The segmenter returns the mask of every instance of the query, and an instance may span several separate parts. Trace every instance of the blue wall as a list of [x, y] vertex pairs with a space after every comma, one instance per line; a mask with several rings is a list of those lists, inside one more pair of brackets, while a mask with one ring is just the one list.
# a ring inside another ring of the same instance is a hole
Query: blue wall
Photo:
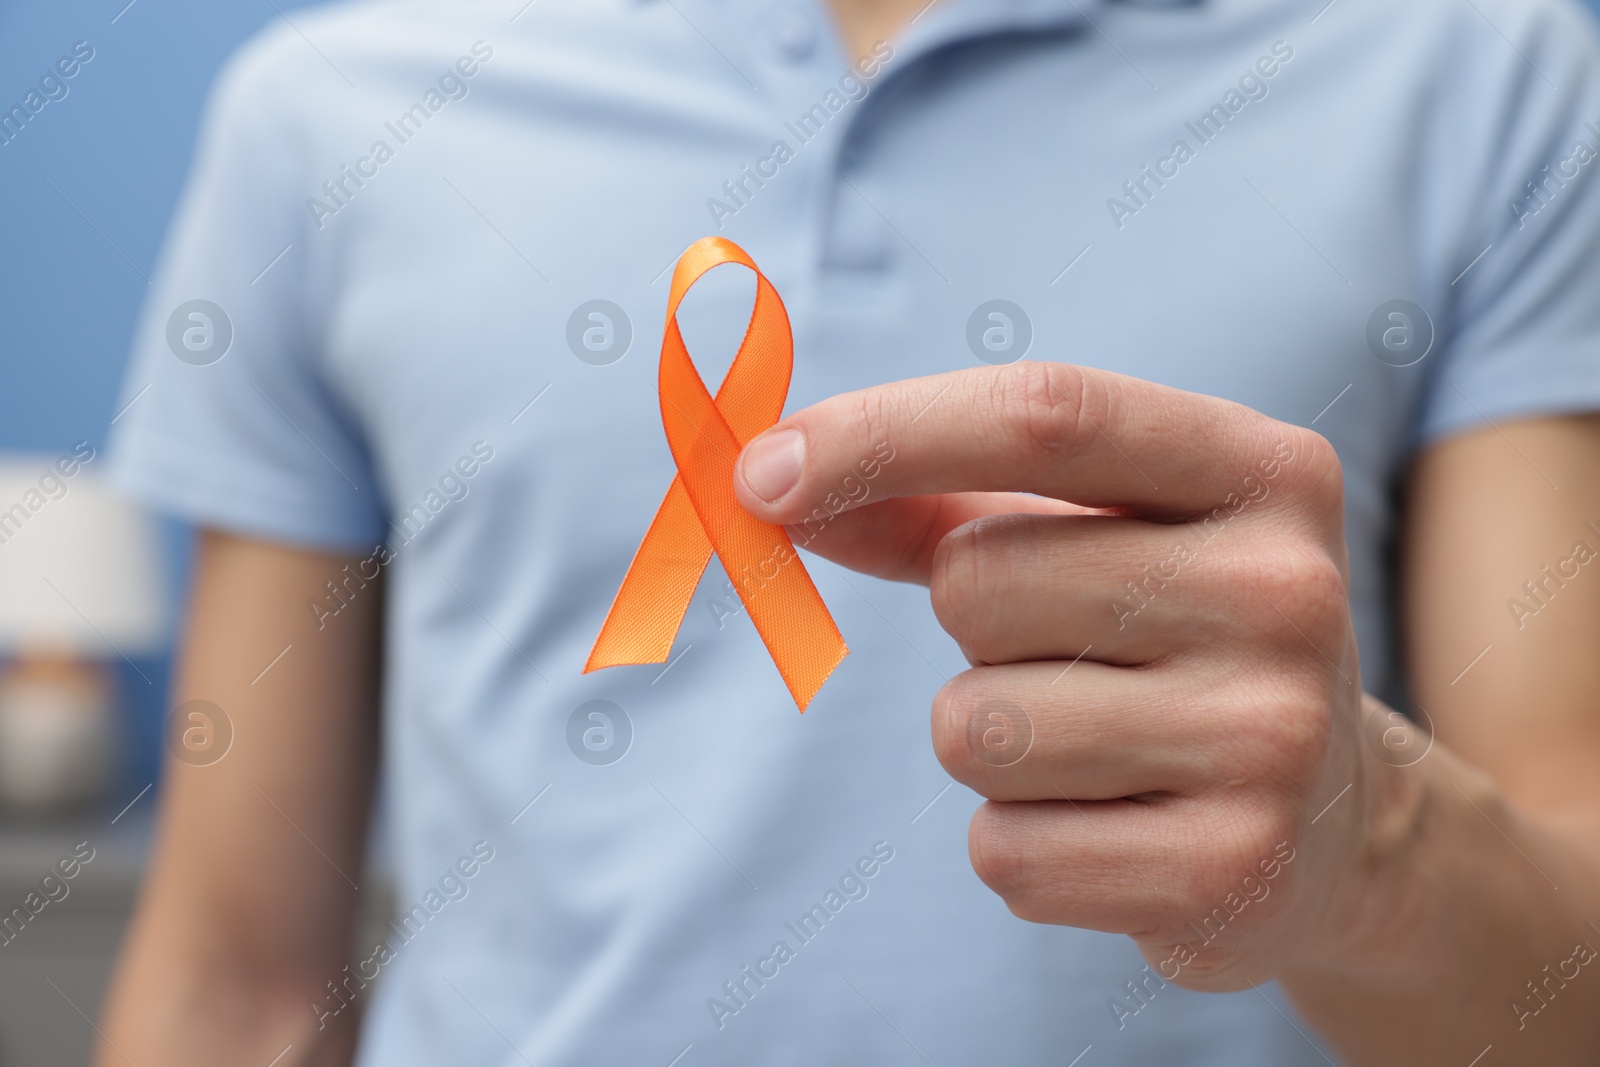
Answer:
[[[6, 358], [0, 366], [0, 449], [62, 449], [85, 437], [98, 444], [110, 419], [132, 325], [150, 274], [189, 160], [202, 98], [225, 57], [244, 39], [278, 15], [271, 3], [204, 0], [134, 0], [57, 3], [0, 3], [0, 102], [8, 109], [77, 41], [87, 40], [96, 54], [68, 84], [67, 97], [47, 105], [12, 142], [0, 146], [0, 203], [6, 204], [6, 233], [0, 259]], [[274, 0], [289, 16], [305, 0]]]

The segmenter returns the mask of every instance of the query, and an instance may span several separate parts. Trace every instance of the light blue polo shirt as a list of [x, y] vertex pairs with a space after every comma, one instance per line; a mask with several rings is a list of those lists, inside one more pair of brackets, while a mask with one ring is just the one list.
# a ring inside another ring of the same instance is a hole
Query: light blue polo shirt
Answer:
[[[797, 337], [789, 411], [844, 390], [1022, 356], [1085, 363], [1229, 398], [1328, 435], [1345, 463], [1353, 590], [1366, 688], [1393, 698], [1402, 691], [1389, 603], [1396, 481], [1417, 446], [1492, 420], [1600, 408], [1600, 52], [1587, 18], [1565, 0], [1415, 0], [1401, 5], [1319, 0], [939, 0], [860, 67], [846, 61], [815, 0], [446, 0], [341, 4], [269, 30], [234, 59], [215, 92], [192, 179], [140, 332], [114, 445], [121, 482], [158, 507], [225, 530], [364, 555], [306, 610], [328, 628], [380, 569], [389, 581], [384, 754], [401, 920], [384, 946], [359, 945], [312, 1015], [366, 1002], [362, 1065], [872, 1064], [1282, 1067], [1326, 1062], [1276, 991], [1200, 996], [1153, 980], [1126, 938], [1018, 921], [969, 869], [965, 829], [979, 799], [944, 775], [930, 748], [929, 701], [965, 661], [936, 624], [925, 592], [807, 563], [852, 652], [802, 717], [713, 561], [666, 664], [580, 672], [609, 604], [674, 471], [658, 413], [656, 362], [670, 264], [689, 242], [718, 231], [746, 247], [785, 297]], [[725, 369], [748, 313], [751, 279], [724, 267], [690, 294], [684, 332], [708, 382]], [[1167, 871], [1121, 871], [1130, 893]]]

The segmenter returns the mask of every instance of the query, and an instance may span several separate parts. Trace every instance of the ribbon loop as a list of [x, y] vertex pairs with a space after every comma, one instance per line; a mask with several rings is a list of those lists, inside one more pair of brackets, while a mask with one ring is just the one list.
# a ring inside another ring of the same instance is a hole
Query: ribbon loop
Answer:
[[[672, 277], [660, 360], [659, 391], [663, 425], [678, 471], [627, 572], [584, 668], [585, 673], [613, 665], [665, 663], [702, 573], [715, 551], [801, 712], [849, 651], [785, 530], [752, 518], [738, 503], [733, 491], [734, 464], [745, 443], [780, 419], [792, 373], [794, 345], [788, 316], [777, 291], [741, 247], [718, 236], [697, 241], [680, 256]], [[714, 398], [707, 389], [687, 351], [676, 318], [679, 305], [691, 286], [710, 269], [728, 263], [741, 264], [756, 273], [757, 295], [742, 343]]]

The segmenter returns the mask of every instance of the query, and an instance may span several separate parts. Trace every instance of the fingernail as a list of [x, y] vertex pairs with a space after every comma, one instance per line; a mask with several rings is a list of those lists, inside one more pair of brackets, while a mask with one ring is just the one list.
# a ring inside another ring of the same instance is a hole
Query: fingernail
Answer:
[[805, 440], [801, 431], [791, 428], [769, 433], [756, 438], [742, 453], [740, 468], [747, 486], [760, 498], [770, 503], [776, 501], [792, 490], [799, 480], [805, 456]]

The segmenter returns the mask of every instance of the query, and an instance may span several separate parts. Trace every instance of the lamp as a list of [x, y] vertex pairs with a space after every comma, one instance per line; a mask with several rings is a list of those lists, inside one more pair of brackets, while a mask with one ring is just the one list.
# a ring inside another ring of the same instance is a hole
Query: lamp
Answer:
[[62, 457], [0, 455], [0, 653], [12, 658], [0, 677], [0, 803], [32, 811], [56, 809], [98, 798], [110, 780], [115, 737], [115, 689], [107, 663], [160, 649], [167, 630], [166, 586], [156, 527], [148, 516], [115, 495], [87, 467], [96, 453], [86, 444]]

